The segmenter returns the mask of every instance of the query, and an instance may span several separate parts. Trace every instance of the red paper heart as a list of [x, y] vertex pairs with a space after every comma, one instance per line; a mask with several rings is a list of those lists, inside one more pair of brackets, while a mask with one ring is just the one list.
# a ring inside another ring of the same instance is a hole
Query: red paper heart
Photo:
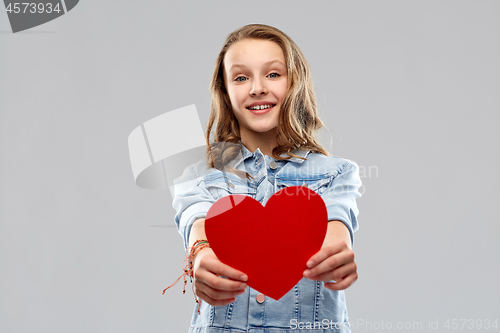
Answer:
[[220, 261], [248, 275], [248, 285], [258, 291], [276, 300], [280, 299], [302, 278], [308, 259], [321, 249], [327, 230], [327, 211], [323, 199], [315, 192], [303, 186], [291, 186], [276, 192], [268, 201], [265, 207], [251, 197], [243, 195], [232, 195], [220, 198], [211, 207], [205, 219], [205, 230], [210, 246]]

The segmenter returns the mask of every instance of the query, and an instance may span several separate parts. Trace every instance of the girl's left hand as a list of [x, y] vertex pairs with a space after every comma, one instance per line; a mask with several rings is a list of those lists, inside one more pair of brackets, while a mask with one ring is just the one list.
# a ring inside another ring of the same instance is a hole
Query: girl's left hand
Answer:
[[353, 284], [358, 278], [356, 263], [354, 261], [354, 253], [343, 240], [337, 239], [336, 241], [324, 246], [315, 254], [311, 257], [307, 263], [308, 268], [304, 271], [303, 276], [312, 280], [321, 281], [329, 281], [333, 280], [337, 282], [328, 282], [324, 283], [325, 287], [332, 290], [342, 290], [347, 288]]

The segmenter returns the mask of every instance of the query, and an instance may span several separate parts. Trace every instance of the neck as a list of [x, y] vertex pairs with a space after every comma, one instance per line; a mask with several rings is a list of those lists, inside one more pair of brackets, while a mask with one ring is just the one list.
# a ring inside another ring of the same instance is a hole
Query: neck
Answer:
[[249, 131], [240, 132], [242, 144], [243, 143], [247, 149], [253, 153], [254, 153], [258, 147], [264, 155], [272, 156], [272, 152], [273, 148], [277, 145], [276, 142], [276, 127], [267, 132], [261, 133]]

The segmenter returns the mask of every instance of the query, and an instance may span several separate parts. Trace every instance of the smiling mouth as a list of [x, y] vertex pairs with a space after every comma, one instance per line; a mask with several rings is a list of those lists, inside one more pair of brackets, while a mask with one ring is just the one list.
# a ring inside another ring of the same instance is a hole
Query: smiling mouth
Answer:
[[267, 110], [277, 105], [275, 104], [272, 104], [268, 105], [261, 105], [253, 107], [247, 107], [248, 110], [254, 111], [258, 111]]

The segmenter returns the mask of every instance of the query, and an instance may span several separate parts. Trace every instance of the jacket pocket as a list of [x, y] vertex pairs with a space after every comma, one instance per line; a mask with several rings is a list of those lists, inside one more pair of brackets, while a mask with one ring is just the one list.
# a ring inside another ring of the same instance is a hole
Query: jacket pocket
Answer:
[[275, 187], [276, 192], [281, 190], [287, 187], [294, 186], [304, 186], [314, 191], [320, 195], [326, 190], [332, 179], [331, 175], [319, 175], [317, 176], [313, 176], [306, 178], [297, 178], [293, 179], [285, 178], [276, 178], [276, 189]]
[[215, 172], [204, 177], [202, 181], [203, 181], [206, 188], [209, 192], [214, 198], [216, 200], [229, 195], [237, 194], [249, 196], [255, 199], [256, 195], [257, 189], [248, 185], [246, 179], [242, 179], [236, 175], [226, 172], [225, 174], [221, 172]]

